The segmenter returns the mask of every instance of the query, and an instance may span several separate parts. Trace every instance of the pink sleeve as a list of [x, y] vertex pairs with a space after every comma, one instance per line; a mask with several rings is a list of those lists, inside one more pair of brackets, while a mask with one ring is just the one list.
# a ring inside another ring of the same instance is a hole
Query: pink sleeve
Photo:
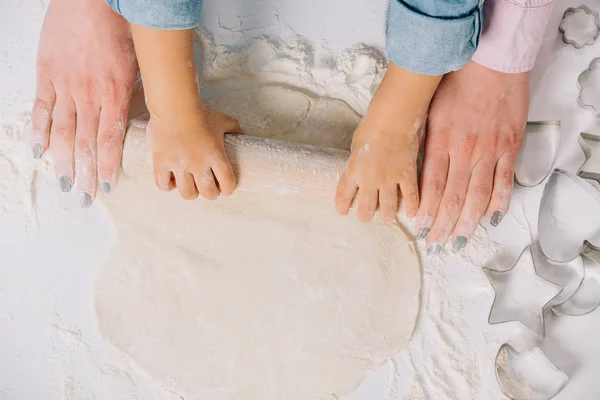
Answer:
[[472, 59], [482, 65], [495, 70], [508, 73], [517, 73], [529, 71], [533, 68], [537, 55], [543, 40], [544, 33], [554, 5], [554, 0], [487, 0], [484, 4], [484, 24], [483, 31], [479, 46]]

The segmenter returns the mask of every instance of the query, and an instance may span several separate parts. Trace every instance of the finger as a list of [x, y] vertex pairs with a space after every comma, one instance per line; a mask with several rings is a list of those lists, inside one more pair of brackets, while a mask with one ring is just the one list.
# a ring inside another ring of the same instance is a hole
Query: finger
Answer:
[[448, 178], [443, 197], [432, 227], [427, 239], [428, 251], [428, 255], [437, 255], [453, 231], [462, 210], [470, 180], [471, 172], [471, 167], [466, 163], [456, 157], [450, 163]]
[[493, 188], [491, 200], [488, 208], [486, 214], [490, 219], [490, 223], [493, 227], [498, 226], [508, 211], [514, 187], [514, 170], [516, 159], [516, 153], [508, 152], [503, 154], [496, 165], [494, 176]]
[[386, 185], [381, 188], [379, 192], [380, 217], [385, 220], [390, 221], [394, 220], [398, 211], [398, 203], [399, 193], [397, 184], [393, 184], [389, 185]]
[[155, 181], [156, 185], [160, 190], [168, 192], [172, 190], [176, 187], [176, 184], [174, 176], [171, 171], [165, 170], [158, 170], [155, 163], [155, 169], [154, 173]]
[[494, 166], [487, 164], [479, 164], [474, 167], [469, 185], [464, 206], [454, 231], [453, 239], [453, 251], [459, 251], [464, 248], [475, 231], [489, 204], [491, 196], [494, 171]]
[[406, 171], [402, 179], [399, 183], [402, 196], [404, 202], [404, 206], [406, 214], [409, 218], [413, 218], [417, 213], [419, 206], [419, 193], [417, 183], [417, 173], [416, 168], [410, 169]]
[[236, 119], [233, 118], [228, 116], [223, 116], [225, 117], [224, 132], [229, 133], [235, 133], [244, 134], [244, 132], [239, 123]]
[[371, 221], [374, 215], [377, 208], [378, 201], [379, 195], [379, 191], [374, 188], [364, 188], [360, 187], [358, 191], [358, 219], [363, 222], [367, 222]]
[[74, 162], [73, 164], [76, 125], [76, 111], [75, 104], [70, 96], [61, 94], [58, 98], [55, 109], [53, 122], [51, 127], [50, 146], [55, 172], [59, 182], [60, 190], [66, 193], [71, 191], [74, 180]]
[[343, 215], [347, 215], [348, 214], [353, 201], [358, 189], [356, 182], [350, 178], [347, 172], [344, 172], [339, 180], [336, 192], [336, 208], [339, 213]]
[[194, 178], [199, 192], [204, 198], [210, 200], [214, 200], [218, 198], [219, 194], [219, 189], [215, 180], [214, 174], [211, 168], [207, 167], [204, 171], [194, 174]]
[[98, 175], [100, 183], [99, 186], [104, 194], [109, 194], [116, 185], [121, 165], [124, 139], [127, 120], [127, 108], [124, 104], [121, 108], [110, 105], [102, 108], [100, 115], [100, 120], [98, 132]]
[[[212, 193], [212, 186], [216, 191], [214, 198], [218, 197], [219, 191], [226, 196], [228, 196], [232, 194], [236, 187], [236, 178], [232, 167], [228, 160], [224, 159], [215, 162], [206, 170], [202, 172], [201, 182], [203, 187], [206, 180], [208, 186], [210, 187], [207, 193]], [[204, 197], [209, 198], [204, 193], [200, 190]]]
[[75, 176], [80, 196], [80, 200], [82, 208], [89, 208], [95, 199], [97, 187], [97, 169], [96, 165], [97, 149], [97, 137], [100, 108], [84, 102], [82, 103], [76, 101], [76, 106], [77, 122], [75, 140]]
[[189, 173], [184, 171], [185, 172], [174, 172], [175, 179], [176, 181], [176, 185], [182, 198], [186, 200], [193, 200], [197, 198], [199, 194], [193, 175]]
[[425, 151], [421, 180], [421, 199], [415, 223], [415, 227], [417, 230], [417, 240], [422, 240], [427, 237], [437, 214], [446, 185], [449, 165], [449, 154], [445, 151], [435, 151], [429, 152]]
[[32, 123], [29, 141], [32, 148], [33, 157], [40, 160], [49, 145], [49, 139], [52, 116], [56, 100], [56, 93], [53, 83], [47, 78], [38, 74], [36, 92], [36, 97], [32, 111]]

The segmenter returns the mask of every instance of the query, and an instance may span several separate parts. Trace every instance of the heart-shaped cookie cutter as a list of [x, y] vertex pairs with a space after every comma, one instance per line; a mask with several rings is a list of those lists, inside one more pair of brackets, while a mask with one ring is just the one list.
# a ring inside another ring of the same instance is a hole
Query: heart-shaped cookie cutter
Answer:
[[600, 242], [600, 193], [589, 182], [574, 174], [561, 169], [555, 169], [546, 184], [539, 208], [538, 229], [539, 241], [542, 251], [547, 258], [558, 263], [568, 263], [584, 252], [585, 248], [585, 240], [594, 245]]

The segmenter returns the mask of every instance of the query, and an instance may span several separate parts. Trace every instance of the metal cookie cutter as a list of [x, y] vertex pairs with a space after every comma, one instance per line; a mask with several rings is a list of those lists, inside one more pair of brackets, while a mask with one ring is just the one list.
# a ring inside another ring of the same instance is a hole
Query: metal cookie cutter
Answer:
[[584, 5], [573, 8], [569, 8], [564, 12], [562, 21], [558, 27], [563, 36], [563, 41], [567, 44], [573, 45], [576, 49], [580, 49], [584, 46], [594, 44], [600, 35], [600, 19], [598, 13], [590, 9]]
[[560, 304], [553, 306], [552, 310], [555, 315], [562, 316], [581, 316], [589, 314], [597, 309], [600, 305], [600, 248], [597, 247], [586, 241], [584, 244], [584, 250], [581, 256], [584, 266], [584, 276], [577, 289], [570, 297]]
[[517, 183], [524, 187], [531, 187], [539, 185], [550, 173], [554, 164], [560, 140], [561, 126], [561, 121], [530, 121], [527, 124], [522, 146], [515, 168], [515, 178]]
[[578, 172], [578, 176], [584, 179], [596, 180], [600, 184], [600, 136], [598, 135], [583, 132], [578, 136], [578, 141], [582, 149], [585, 156], [585, 161], [584, 163]]
[[495, 370], [497, 380], [504, 394], [512, 400], [549, 400], [555, 397], [565, 388], [569, 381], [569, 377], [549, 360], [538, 346], [528, 351], [518, 352], [509, 344], [502, 344], [495, 359]]
[[540, 246], [546, 258], [559, 263], [567, 263], [578, 257], [584, 250], [584, 244], [586, 240], [595, 245], [600, 244], [600, 193], [587, 181], [572, 173], [559, 169], [555, 169], [546, 184], [539, 208], [538, 229]]
[[[513, 266], [505, 271], [499, 271], [488, 268], [483, 269], [495, 292], [494, 300], [488, 318], [489, 324], [497, 324], [509, 322], [519, 322], [541, 338], [545, 338], [545, 324], [544, 311], [552, 305], [553, 301], [561, 292], [561, 288], [554, 284], [540, 277], [535, 270], [533, 257], [530, 246], [527, 246]], [[536, 296], [530, 296], [529, 302], [535, 300], [537, 304], [526, 304], [518, 297], [523, 294], [528, 295], [532, 292], [531, 282], [529, 278], [529, 286], [524, 288], [522, 284], [528, 280], [518, 274], [525, 271], [528, 267], [533, 270], [531, 276], [537, 278], [539, 285], [536, 285]]]
[[595, 58], [590, 63], [589, 67], [579, 75], [578, 80], [580, 92], [579, 90], [578, 102], [581, 107], [591, 110], [596, 116], [600, 118], [600, 94], [598, 88], [600, 85], [600, 58]]
[[552, 310], [558, 305], [566, 302], [578, 291], [582, 284], [585, 275], [584, 266], [584, 262], [581, 256], [577, 257], [573, 260], [567, 263], [558, 263], [548, 259], [543, 253], [537, 240], [532, 243], [531, 248], [535, 270], [537, 275], [546, 280], [562, 288], [561, 294], [552, 301]]

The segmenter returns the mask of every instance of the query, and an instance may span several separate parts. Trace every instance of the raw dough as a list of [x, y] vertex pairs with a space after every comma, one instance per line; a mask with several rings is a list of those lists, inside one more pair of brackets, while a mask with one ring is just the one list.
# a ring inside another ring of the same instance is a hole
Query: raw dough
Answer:
[[[95, 302], [100, 330], [105, 338], [129, 355], [155, 379], [187, 400], [293, 400], [334, 399], [351, 392], [367, 374], [406, 346], [412, 335], [419, 308], [420, 272], [418, 259], [408, 238], [398, 225], [375, 222], [367, 224], [358, 222], [355, 216], [343, 217], [334, 212], [333, 201], [307, 203], [304, 199], [291, 196], [271, 197], [259, 194], [237, 192], [231, 197], [212, 202], [205, 201], [185, 202], [175, 193], [160, 193], [150, 180], [126, 178], [104, 202], [114, 221], [118, 238], [116, 248], [96, 279]], [[291, 122], [289, 102], [301, 98], [288, 89], [279, 89], [279, 93], [269, 101], [267, 133], [284, 132]], [[249, 132], [264, 130], [264, 126], [250, 126], [249, 121], [256, 123], [252, 102], [245, 102], [236, 115]], [[310, 108], [294, 114], [301, 125], [311, 113]], [[241, 96], [230, 96], [228, 101], [214, 102], [232, 107]], [[265, 93], [246, 94], [264, 98]], [[273, 121], [285, 121], [284, 127]], [[307, 127], [319, 126], [313, 121]]]
[[349, 149], [353, 133], [362, 119], [355, 111], [344, 102], [339, 100], [320, 97], [314, 97], [309, 93], [305, 93], [276, 85], [269, 85], [254, 89], [249, 89], [236, 92], [227, 92], [211, 96], [205, 99], [206, 104], [219, 111], [238, 119], [245, 132], [251, 135], [289, 141], [306, 144], [315, 144], [326, 147]]

